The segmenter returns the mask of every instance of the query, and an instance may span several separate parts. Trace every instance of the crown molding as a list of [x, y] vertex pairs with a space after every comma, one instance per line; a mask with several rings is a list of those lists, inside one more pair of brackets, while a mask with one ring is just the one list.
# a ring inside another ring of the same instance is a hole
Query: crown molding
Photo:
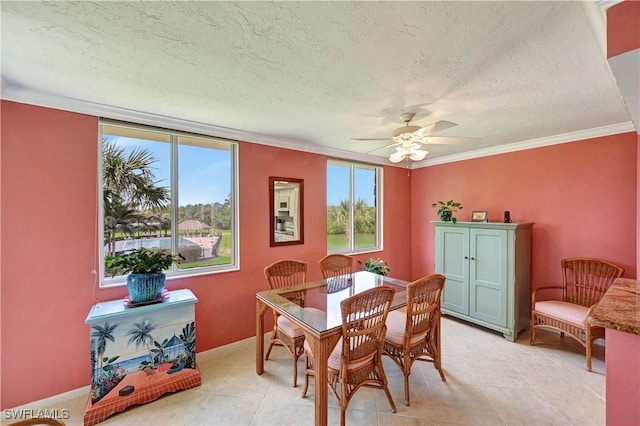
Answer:
[[625, 0], [595, 0], [595, 4], [601, 7], [601, 8], [605, 10], [611, 7], [623, 2]]
[[[217, 137], [324, 155], [331, 157], [365, 162], [378, 165], [401, 168], [407, 167], [404, 163], [392, 164], [386, 158], [336, 149], [322, 147], [298, 141], [272, 137], [240, 130], [170, 117], [102, 104], [14, 87], [2, 80], [1, 99], [46, 107], [111, 119], [167, 128]], [[411, 163], [410, 169], [414, 169], [523, 150], [634, 131], [635, 131], [632, 121], [613, 125], [498, 146]]]
[[320, 147], [298, 141], [272, 137], [230, 128], [192, 121], [102, 104], [40, 92], [12, 86], [2, 80], [1, 98], [5, 100], [79, 113], [117, 120], [196, 133], [210, 136], [266, 145], [276, 147], [325, 155], [331, 157], [344, 158], [382, 165], [388, 165], [388, 159], [370, 155], [355, 153], [343, 150]]
[[594, 138], [636, 131], [632, 121], [612, 125], [562, 134], [519, 142], [495, 146], [453, 155], [440, 157], [430, 160], [424, 160], [418, 164], [414, 164], [414, 168], [419, 168], [460, 161], [489, 156], [536, 148], [553, 145], [579, 141]]

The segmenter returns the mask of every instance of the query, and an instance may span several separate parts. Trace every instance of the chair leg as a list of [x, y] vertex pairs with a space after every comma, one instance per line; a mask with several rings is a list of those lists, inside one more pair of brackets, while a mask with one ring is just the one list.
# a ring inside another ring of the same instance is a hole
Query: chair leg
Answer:
[[441, 362], [440, 339], [440, 326], [436, 334], [437, 341], [435, 337], [431, 342], [431, 349], [434, 366], [438, 371], [441, 377], [441, 379], [444, 383], [446, 381], [444, 373], [442, 369]]
[[[265, 356], [265, 360], [268, 360], [269, 357], [272, 349], [275, 343], [276, 343], [274, 339], [276, 338], [277, 332], [275, 326], [274, 327], [272, 331], [270, 340], [270, 344], [267, 351]], [[277, 321], [277, 318], [274, 318], [274, 321]]]
[[531, 345], [533, 346], [535, 342], [536, 334], [536, 328], [534, 324], [533, 325], [534, 321], [532, 321], [531, 329], [531, 333], [530, 344]]
[[446, 379], [443, 370], [441, 366], [441, 361], [439, 356], [435, 359], [434, 360], [434, 367], [436, 368], [440, 375], [443, 382], [446, 382]]
[[272, 339], [269, 346], [265, 356], [265, 360], [268, 360], [270, 354], [272, 349], [276, 342]]
[[310, 373], [309, 375], [309, 368], [310, 368], [308, 355], [305, 352], [304, 356], [304, 360], [305, 376], [304, 385], [301, 397], [306, 398], [308, 389]]
[[405, 400], [404, 402], [406, 406], [410, 406], [410, 396], [409, 381], [410, 371], [404, 373], [404, 382]]
[[404, 380], [405, 400], [404, 402], [406, 406], [410, 406], [410, 392], [409, 377], [411, 373], [411, 369], [412, 365], [409, 351], [405, 350], [402, 355], [403, 359], [403, 370]]
[[587, 325], [586, 330], [586, 359], [587, 369], [590, 373], [592, 370], [592, 342], [591, 329]]
[[[373, 368], [377, 368], [379, 377], [381, 381], [383, 389], [387, 397], [392, 413], [396, 413], [397, 412], [395, 404], [392, 398], [388, 388], [388, 380], [386, 377], [381, 359], [379, 359], [378, 366]], [[406, 386], [405, 389], [407, 401], [408, 401], [408, 390], [409, 392], [408, 383], [408, 373], [405, 377], [405, 382]]]
[[387, 397], [389, 404], [391, 408], [392, 413], [396, 413], [397, 411], [396, 407], [389, 391], [388, 386], [385, 385], [384, 388], [385, 393]]
[[293, 386], [294, 388], [297, 387], [297, 360], [299, 359], [294, 356], [293, 359]]

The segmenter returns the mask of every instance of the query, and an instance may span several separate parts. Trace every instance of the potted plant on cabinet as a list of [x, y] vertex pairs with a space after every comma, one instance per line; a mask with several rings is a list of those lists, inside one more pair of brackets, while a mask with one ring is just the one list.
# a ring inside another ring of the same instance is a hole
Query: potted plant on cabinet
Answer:
[[452, 200], [445, 201], [438, 201], [432, 204], [432, 207], [439, 207], [437, 212], [440, 218], [444, 222], [451, 222], [455, 224], [457, 221], [456, 216], [455, 218], [454, 213], [463, 208], [460, 202], [456, 202]]
[[131, 302], [136, 303], [150, 302], [161, 298], [165, 286], [166, 276], [163, 271], [175, 264], [178, 264], [185, 258], [179, 254], [174, 255], [167, 251], [163, 250], [152, 250], [144, 248], [140, 248], [121, 256], [105, 258], [105, 265], [108, 271], [114, 276], [129, 273], [127, 277], [127, 285]]
[[359, 260], [357, 261], [361, 266], [361, 270], [372, 272], [379, 275], [385, 275], [390, 272], [390, 268], [385, 262], [385, 261], [379, 258], [376, 259], [372, 258], [368, 258], [363, 262]]

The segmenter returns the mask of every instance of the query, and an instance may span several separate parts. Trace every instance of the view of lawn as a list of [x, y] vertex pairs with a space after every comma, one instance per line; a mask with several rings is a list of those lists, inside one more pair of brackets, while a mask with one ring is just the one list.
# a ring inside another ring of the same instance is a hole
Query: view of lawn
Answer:
[[[347, 234], [343, 233], [344, 234], [327, 234], [327, 243], [328, 251], [334, 251], [348, 248], [348, 238]], [[355, 235], [355, 244], [357, 248], [374, 247], [376, 244], [375, 233], [360, 233]]]

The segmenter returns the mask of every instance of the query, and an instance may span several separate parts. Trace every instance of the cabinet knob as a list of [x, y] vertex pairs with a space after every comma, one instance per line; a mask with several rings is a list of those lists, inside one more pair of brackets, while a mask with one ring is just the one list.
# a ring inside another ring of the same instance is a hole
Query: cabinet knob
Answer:
[[473, 257], [471, 257], [471, 260], [475, 260], [475, 258]]
[[468, 260], [470, 258], [468, 256], [464, 256], [464, 258]]

